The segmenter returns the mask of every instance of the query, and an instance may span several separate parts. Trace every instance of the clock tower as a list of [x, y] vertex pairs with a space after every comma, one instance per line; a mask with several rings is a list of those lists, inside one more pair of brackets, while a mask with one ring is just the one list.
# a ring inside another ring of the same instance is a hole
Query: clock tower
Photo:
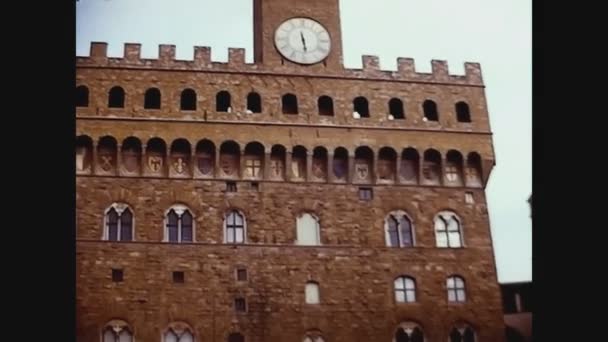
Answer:
[[[291, 66], [321, 71], [333, 70], [337, 71], [343, 69], [342, 45], [339, 9], [339, 0], [254, 0], [254, 63], [273, 67], [286, 66]], [[315, 33], [319, 33], [319, 37], [324, 41], [324, 30], [329, 38], [328, 50], [325, 55], [324, 44], [319, 45], [316, 51], [310, 51], [310, 46], [304, 51], [305, 41], [315, 42]], [[301, 46], [277, 46], [277, 40], [289, 44], [289, 37], [283, 38], [291, 33], [293, 39], [298, 38], [304, 41]], [[290, 29], [298, 28], [300, 24], [302, 28], [310, 27], [309, 37], [304, 29], [300, 37], [300, 30], [295, 31]]]

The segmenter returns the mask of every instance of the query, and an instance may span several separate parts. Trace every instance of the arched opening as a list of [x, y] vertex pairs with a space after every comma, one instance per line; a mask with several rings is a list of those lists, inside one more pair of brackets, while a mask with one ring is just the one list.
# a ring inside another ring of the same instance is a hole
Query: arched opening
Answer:
[[282, 96], [282, 110], [283, 114], [298, 114], [298, 104], [297, 97], [293, 94], [289, 93]]
[[108, 103], [108, 107], [111, 108], [124, 108], [125, 94], [123, 88], [118, 86], [114, 86], [116, 87], [111, 88], [109, 92]]
[[165, 141], [159, 138], [152, 138], [147, 142], [146, 147], [146, 166], [147, 173], [155, 175], [165, 175], [165, 164], [167, 147]]
[[447, 185], [459, 186], [463, 186], [463, 179], [462, 175], [463, 167], [463, 158], [460, 152], [453, 150], [449, 150], [446, 156], [445, 175], [445, 180]]
[[470, 152], [467, 157], [467, 163], [465, 173], [466, 171], [466, 185], [470, 187], [482, 187], [482, 176], [481, 159], [480, 155], [476, 152]]
[[245, 342], [245, 339], [243, 335], [239, 333], [231, 333], [228, 337], [228, 342]]
[[101, 172], [108, 173], [112, 173], [116, 170], [117, 152], [117, 142], [115, 138], [110, 136], [105, 136], [100, 139], [98, 143], [97, 148], [98, 159], [97, 164]]
[[227, 141], [222, 143], [220, 147], [220, 169], [224, 177], [234, 178], [238, 178], [240, 173], [239, 171], [240, 165], [240, 147], [236, 142], [232, 141]]
[[389, 147], [384, 147], [379, 150], [378, 159], [378, 163], [377, 170], [379, 179], [385, 181], [395, 181], [395, 175], [397, 154], [395, 150]]
[[396, 98], [392, 98], [389, 102], [389, 111], [390, 115], [392, 115], [394, 119], [405, 119], [405, 116], [403, 103], [400, 99]]
[[305, 300], [306, 304], [320, 304], [319, 284], [315, 282], [311, 281], [310, 281], [306, 283], [305, 288]]
[[354, 181], [370, 183], [373, 177], [373, 151], [369, 147], [365, 146], [359, 146], [355, 151], [355, 160]]
[[318, 147], [314, 148], [313, 152], [312, 169], [312, 174], [316, 180], [327, 180], [327, 170], [328, 154], [327, 150], [323, 147]]
[[92, 139], [89, 136], [83, 135], [77, 137], [76, 142], [76, 171], [79, 173], [89, 173], [91, 170], [92, 161], [93, 143]]
[[419, 163], [420, 157], [417, 150], [410, 147], [403, 150], [401, 163], [400, 170], [400, 176], [403, 183], [417, 184], [418, 180], [419, 168]]
[[106, 324], [102, 330], [102, 342], [133, 342], [133, 331], [131, 327], [125, 321], [121, 320], [112, 320]]
[[237, 210], [230, 210], [226, 215], [224, 220], [225, 234], [225, 243], [245, 243], [246, 239], [246, 223], [245, 216]]
[[231, 96], [229, 92], [225, 91], [221, 91], [216, 94], [216, 111], [219, 112], [231, 112]]
[[414, 237], [412, 223], [408, 215], [404, 211], [398, 210], [390, 213], [385, 219], [385, 237], [386, 245], [390, 247], [410, 247], [414, 246]]
[[245, 150], [245, 171], [244, 175], [246, 178], [257, 179], [263, 178], [264, 174], [263, 173], [264, 167], [263, 163], [264, 159], [264, 147], [261, 143], [257, 142], [251, 142], [246, 145]]
[[461, 221], [454, 212], [446, 210], [437, 214], [434, 220], [434, 225], [436, 240], [436, 246], [443, 248], [458, 248], [463, 247], [463, 242]]
[[308, 213], [304, 213], [297, 217], [296, 222], [296, 235], [297, 233], [296, 244], [298, 245], [311, 246], [316, 245], [320, 245], [320, 229], [318, 219], [314, 216]]
[[339, 147], [334, 150], [334, 155], [332, 163], [333, 165], [333, 172], [336, 180], [346, 181], [348, 176], [348, 151], [343, 147]]
[[129, 137], [124, 140], [122, 144], [122, 150], [121, 152], [122, 156], [123, 170], [128, 174], [136, 175], [140, 174], [141, 166], [141, 156], [142, 150], [141, 141], [137, 138], [133, 137]]
[[458, 122], [471, 122], [471, 117], [469, 107], [467, 103], [461, 101], [461, 102], [456, 103], [455, 107], [456, 111], [457, 119]]
[[186, 207], [184, 205], [176, 204], [169, 209], [166, 214], [166, 222], [165, 241], [170, 242], [178, 243], [185, 242], [192, 242], [194, 234], [194, 219], [190, 210]]
[[292, 157], [291, 171], [292, 175], [292, 179], [299, 180], [306, 180], [306, 165], [307, 151], [305, 147], [298, 145], [293, 148]]
[[358, 113], [360, 117], [362, 117], [366, 118], [370, 117], [368, 101], [365, 97], [360, 96], [354, 99], [353, 104], [354, 112]]
[[191, 168], [190, 166], [191, 150], [191, 146], [189, 142], [185, 139], [180, 138], [173, 141], [170, 152], [171, 156], [171, 163], [170, 167], [171, 171], [170, 175], [175, 176], [189, 176]]
[[166, 330], [163, 335], [163, 342], [194, 342], [194, 330], [190, 326], [185, 323], [181, 322], [174, 322], [168, 325], [170, 326]]
[[76, 107], [88, 107], [89, 101], [89, 90], [86, 86], [82, 85], [77, 87], [76, 88]]
[[442, 172], [441, 171], [441, 156], [438, 150], [430, 149], [424, 152], [424, 159], [422, 171], [424, 184], [431, 185], [440, 185]]
[[277, 180], [283, 180], [285, 177], [285, 166], [286, 148], [281, 145], [274, 145], [271, 150], [270, 173], [270, 178]]
[[204, 139], [197, 143], [196, 148], [197, 168], [201, 175], [205, 176], [210, 177], [214, 175], [215, 163], [215, 158], [216, 148], [214, 144], [210, 140]]
[[423, 332], [421, 328], [417, 323], [411, 322], [405, 322], [400, 324], [395, 333], [393, 342], [424, 342], [424, 336]]
[[423, 106], [424, 118], [429, 121], [438, 121], [438, 115], [437, 106], [435, 102], [431, 100], [428, 100], [424, 101]]
[[181, 92], [180, 101], [180, 109], [184, 111], [195, 111], [197, 108], [197, 96], [196, 92], [192, 89], [185, 89]]
[[255, 113], [261, 113], [262, 111], [262, 102], [261, 98], [259, 94], [255, 92], [252, 92], [248, 94], [247, 99], [247, 108], [250, 112]]
[[161, 107], [161, 94], [159, 89], [155, 88], [149, 88], [145, 93], [144, 105], [144, 109], [160, 109]]
[[318, 98], [318, 111], [319, 115], [326, 116], [334, 116], [334, 114], [333, 101], [331, 97], [325, 95]]

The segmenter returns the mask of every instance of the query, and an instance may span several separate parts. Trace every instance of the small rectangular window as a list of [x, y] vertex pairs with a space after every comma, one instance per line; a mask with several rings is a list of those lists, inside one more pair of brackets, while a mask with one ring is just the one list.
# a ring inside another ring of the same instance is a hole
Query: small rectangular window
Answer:
[[244, 298], [236, 298], [234, 302], [236, 312], [246, 312], [246, 302]]
[[473, 194], [472, 192], [466, 192], [465, 195], [465, 202], [468, 204], [472, 204], [474, 203], [474, 199]]
[[226, 192], [237, 192], [237, 187], [236, 182], [226, 182]]
[[115, 282], [123, 282], [123, 270], [119, 269], [112, 269], [112, 281]]
[[251, 189], [255, 191], [259, 191], [259, 183], [257, 182], [251, 182]]
[[237, 281], [247, 281], [247, 270], [244, 268], [238, 268], [237, 271]]
[[173, 274], [173, 282], [176, 283], [184, 283], [185, 279], [184, 272], [180, 271], [174, 271]]
[[371, 188], [359, 188], [359, 199], [365, 201], [371, 201], [373, 198], [373, 189]]

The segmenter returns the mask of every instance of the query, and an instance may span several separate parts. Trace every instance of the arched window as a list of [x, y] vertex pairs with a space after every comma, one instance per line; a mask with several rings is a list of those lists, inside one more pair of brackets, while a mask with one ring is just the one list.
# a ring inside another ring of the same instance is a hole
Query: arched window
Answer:
[[456, 111], [457, 119], [458, 122], [471, 122], [471, 117], [469, 107], [467, 103], [461, 101], [461, 102], [456, 103], [455, 107]]
[[314, 148], [313, 152], [312, 163], [312, 174], [316, 180], [327, 180], [327, 170], [328, 154], [327, 150], [323, 147], [318, 146]]
[[459, 186], [462, 185], [463, 175], [462, 177], [463, 169], [463, 158], [460, 152], [453, 150], [449, 150], [446, 156], [445, 177], [446, 184], [451, 185], [455, 185]]
[[245, 342], [245, 339], [243, 335], [239, 333], [231, 333], [228, 337], [228, 342]]
[[347, 179], [348, 173], [348, 151], [343, 147], [337, 147], [334, 151], [334, 155], [332, 165], [333, 163], [333, 172], [336, 179], [343, 181]]
[[194, 334], [192, 328], [186, 324], [181, 322], [172, 322], [169, 326], [163, 335], [163, 342], [194, 342]]
[[450, 342], [475, 342], [476, 340], [475, 333], [473, 329], [469, 326], [465, 324], [460, 325], [453, 328], [450, 334]]
[[482, 187], [481, 157], [477, 152], [472, 152], [468, 154], [467, 163], [465, 171], [466, 175], [466, 185], [470, 187]]
[[261, 113], [262, 111], [262, 102], [261, 98], [259, 94], [255, 92], [252, 92], [248, 94], [247, 99], [247, 109], [253, 113]]
[[214, 144], [210, 140], [204, 139], [197, 143], [196, 148], [196, 156], [197, 168], [202, 176], [210, 177], [214, 174], [215, 164], [215, 160], [216, 148]]
[[297, 97], [293, 94], [288, 93], [290, 94], [287, 94], [283, 95], [282, 100], [282, 110], [283, 114], [298, 114], [298, 106]]
[[108, 103], [108, 107], [111, 108], [124, 108], [125, 94], [123, 88], [119, 87], [120, 86], [116, 86], [112, 88], [111, 88], [109, 92]]
[[180, 101], [180, 109], [183, 110], [189, 110], [193, 111], [197, 109], [197, 96], [196, 92], [192, 89], [184, 89], [181, 94]]
[[400, 173], [401, 181], [405, 183], [412, 183], [414, 184], [418, 182], [419, 169], [420, 157], [416, 149], [409, 147], [404, 149], [402, 153], [402, 158], [400, 168]]
[[378, 159], [378, 163], [377, 167], [378, 177], [381, 181], [394, 181], [395, 177], [395, 173], [396, 165], [397, 154], [395, 150], [389, 147], [384, 147], [379, 150]]
[[416, 284], [414, 279], [410, 277], [406, 276], [400, 276], [394, 280], [395, 301], [399, 303], [409, 303], [416, 302]]
[[189, 141], [185, 139], [181, 138], [176, 140], [171, 144], [170, 153], [170, 175], [180, 177], [189, 177], [191, 173], [191, 166], [190, 162], [191, 156], [191, 146]]
[[296, 227], [297, 225], [297, 234], [296, 245], [320, 245], [320, 228], [318, 220], [316, 217], [308, 213], [304, 213], [297, 218]]
[[121, 153], [122, 157], [122, 166], [124, 171], [128, 174], [132, 175], [136, 175], [140, 173], [141, 167], [141, 162], [142, 146], [141, 141], [137, 138], [132, 136], [123, 140]]
[[102, 331], [102, 342], [133, 342], [133, 335], [132, 330], [127, 323], [121, 320], [112, 320], [105, 325]]
[[435, 102], [431, 100], [428, 100], [424, 101], [423, 106], [424, 118], [429, 121], [438, 121], [438, 115], [437, 106]]
[[358, 113], [360, 117], [364, 117], [366, 118], [370, 117], [368, 101], [365, 97], [360, 96], [360, 97], [355, 98], [353, 101], [353, 106], [354, 112]]
[[466, 298], [465, 283], [463, 278], [459, 276], [449, 276], [447, 280], [448, 302], [465, 302]]
[[112, 173], [116, 170], [117, 152], [117, 143], [116, 139], [110, 136], [103, 136], [99, 141], [97, 147], [98, 160], [96, 161], [99, 168], [98, 171], [105, 173]]
[[161, 107], [161, 94], [158, 88], [150, 88], [146, 91], [144, 101], [144, 109], [160, 109]]
[[404, 322], [399, 325], [396, 331], [392, 342], [424, 342], [424, 335], [422, 330], [420, 326], [413, 322]]
[[240, 146], [234, 141], [230, 140], [222, 143], [220, 147], [220, 158], [219, 160], [220, 164], [221, 176], [228, 178], [237, 178], [240, 173]]
[[385, 237], [387, 246], [394, 247], [409, 247], [414, 246], [413, 234], [411, 221], [404, 211], [393, 211], [385, 218]]
[[318, 111], [319, 115], [326, 116], [334, 116], [334, 114], [333, 101], [331, 97], [327, 96], [322, 96], [318, 98]]
[[442, 211], [435, 218], [434, 223], [437, 247], [458, 248], [463, 247], [463, 243], [460, 219], [458, 218], [456, 214], [450, 211]]
[[400, 99], [396, 98], [392, 98], [389, 102], [389, 111], [390, 115], [392, 115], [394, 119], [405, 119], [404, 108], [403, 103]]
[[283, 180], [285, 172], [285, 162], [286, 150], [284, 146], [280, 145], [274, 145], [271, 150], [270, 171], [270, 178], [277, 180]]
[[433, 185], [440, 185], [441, 183], [442, 168], [441, 161], [441, 155], [438, 151], [433, 149], [429, 149], [424, 152], [424, 158], [422, 170], [423, 180], [424, 184]]
[[81, 85], [76, 88], [76, 107], [88, 107], [89, 99], [89, 89], [85, 86]]
[[319, 304], [320, 302], [319, 287], [318, 283], [311, 281], [310, 281], [306, 283], [305, 288], [305, 302], [308, 304]]
[[133, 231], [134, 227], [133, 220], [133, 214], [127, 204], [121, 203], [113, 203], [105, 212], [104, 235], [104, 240], [113, 241], [133, 241]]
[[313, 331], [308, 331], [305, 335], [303, 339], [303, 342], [325, 342], [320, 331], [316, 330], [311, 330]]
[[291, 170], [292, 180], [305, 180], [307, 176], [307, 149], [300, 145], [293, 147], [292, 157]]
[[221, 91], [216, 94], [216, 111], [219, 112], [231, 112], [231, 94], [226, 91]]
[[226, 214], [224, 222], [225, 232], [225, 236], [224, 243], [245, 243], [246, 239], [246, 224], [244, 215], [239, 212], [235, 210], [232, 210]]
[[91, 170], [92, 159], [93, 143], [91, 138], [85, 135], [77, 136], [76, 143], [76, 171], [79, 173], [89, 173]]
[[165, 241], [170, 242], [193, 242], [194, 223], [193, 216], [188, 208], [182, 205], [173, 205], [166, 214], [165, 225]]
[[265, 148], [261, 143], [257, 142], [250, 142], [245, 147], [245, 164], [244, 177], [251, 179], [258, 179], [263, 178], [264, 174], [264, 155]]

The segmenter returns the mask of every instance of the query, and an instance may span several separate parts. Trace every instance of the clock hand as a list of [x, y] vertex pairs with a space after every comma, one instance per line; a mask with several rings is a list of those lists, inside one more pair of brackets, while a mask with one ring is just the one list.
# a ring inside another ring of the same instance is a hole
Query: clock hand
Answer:
[[306, 53], [307, 50], [305, 40], [303, 35], [301, 31], [300, 32], [301, 40], [303, 44], [303, 48]]

